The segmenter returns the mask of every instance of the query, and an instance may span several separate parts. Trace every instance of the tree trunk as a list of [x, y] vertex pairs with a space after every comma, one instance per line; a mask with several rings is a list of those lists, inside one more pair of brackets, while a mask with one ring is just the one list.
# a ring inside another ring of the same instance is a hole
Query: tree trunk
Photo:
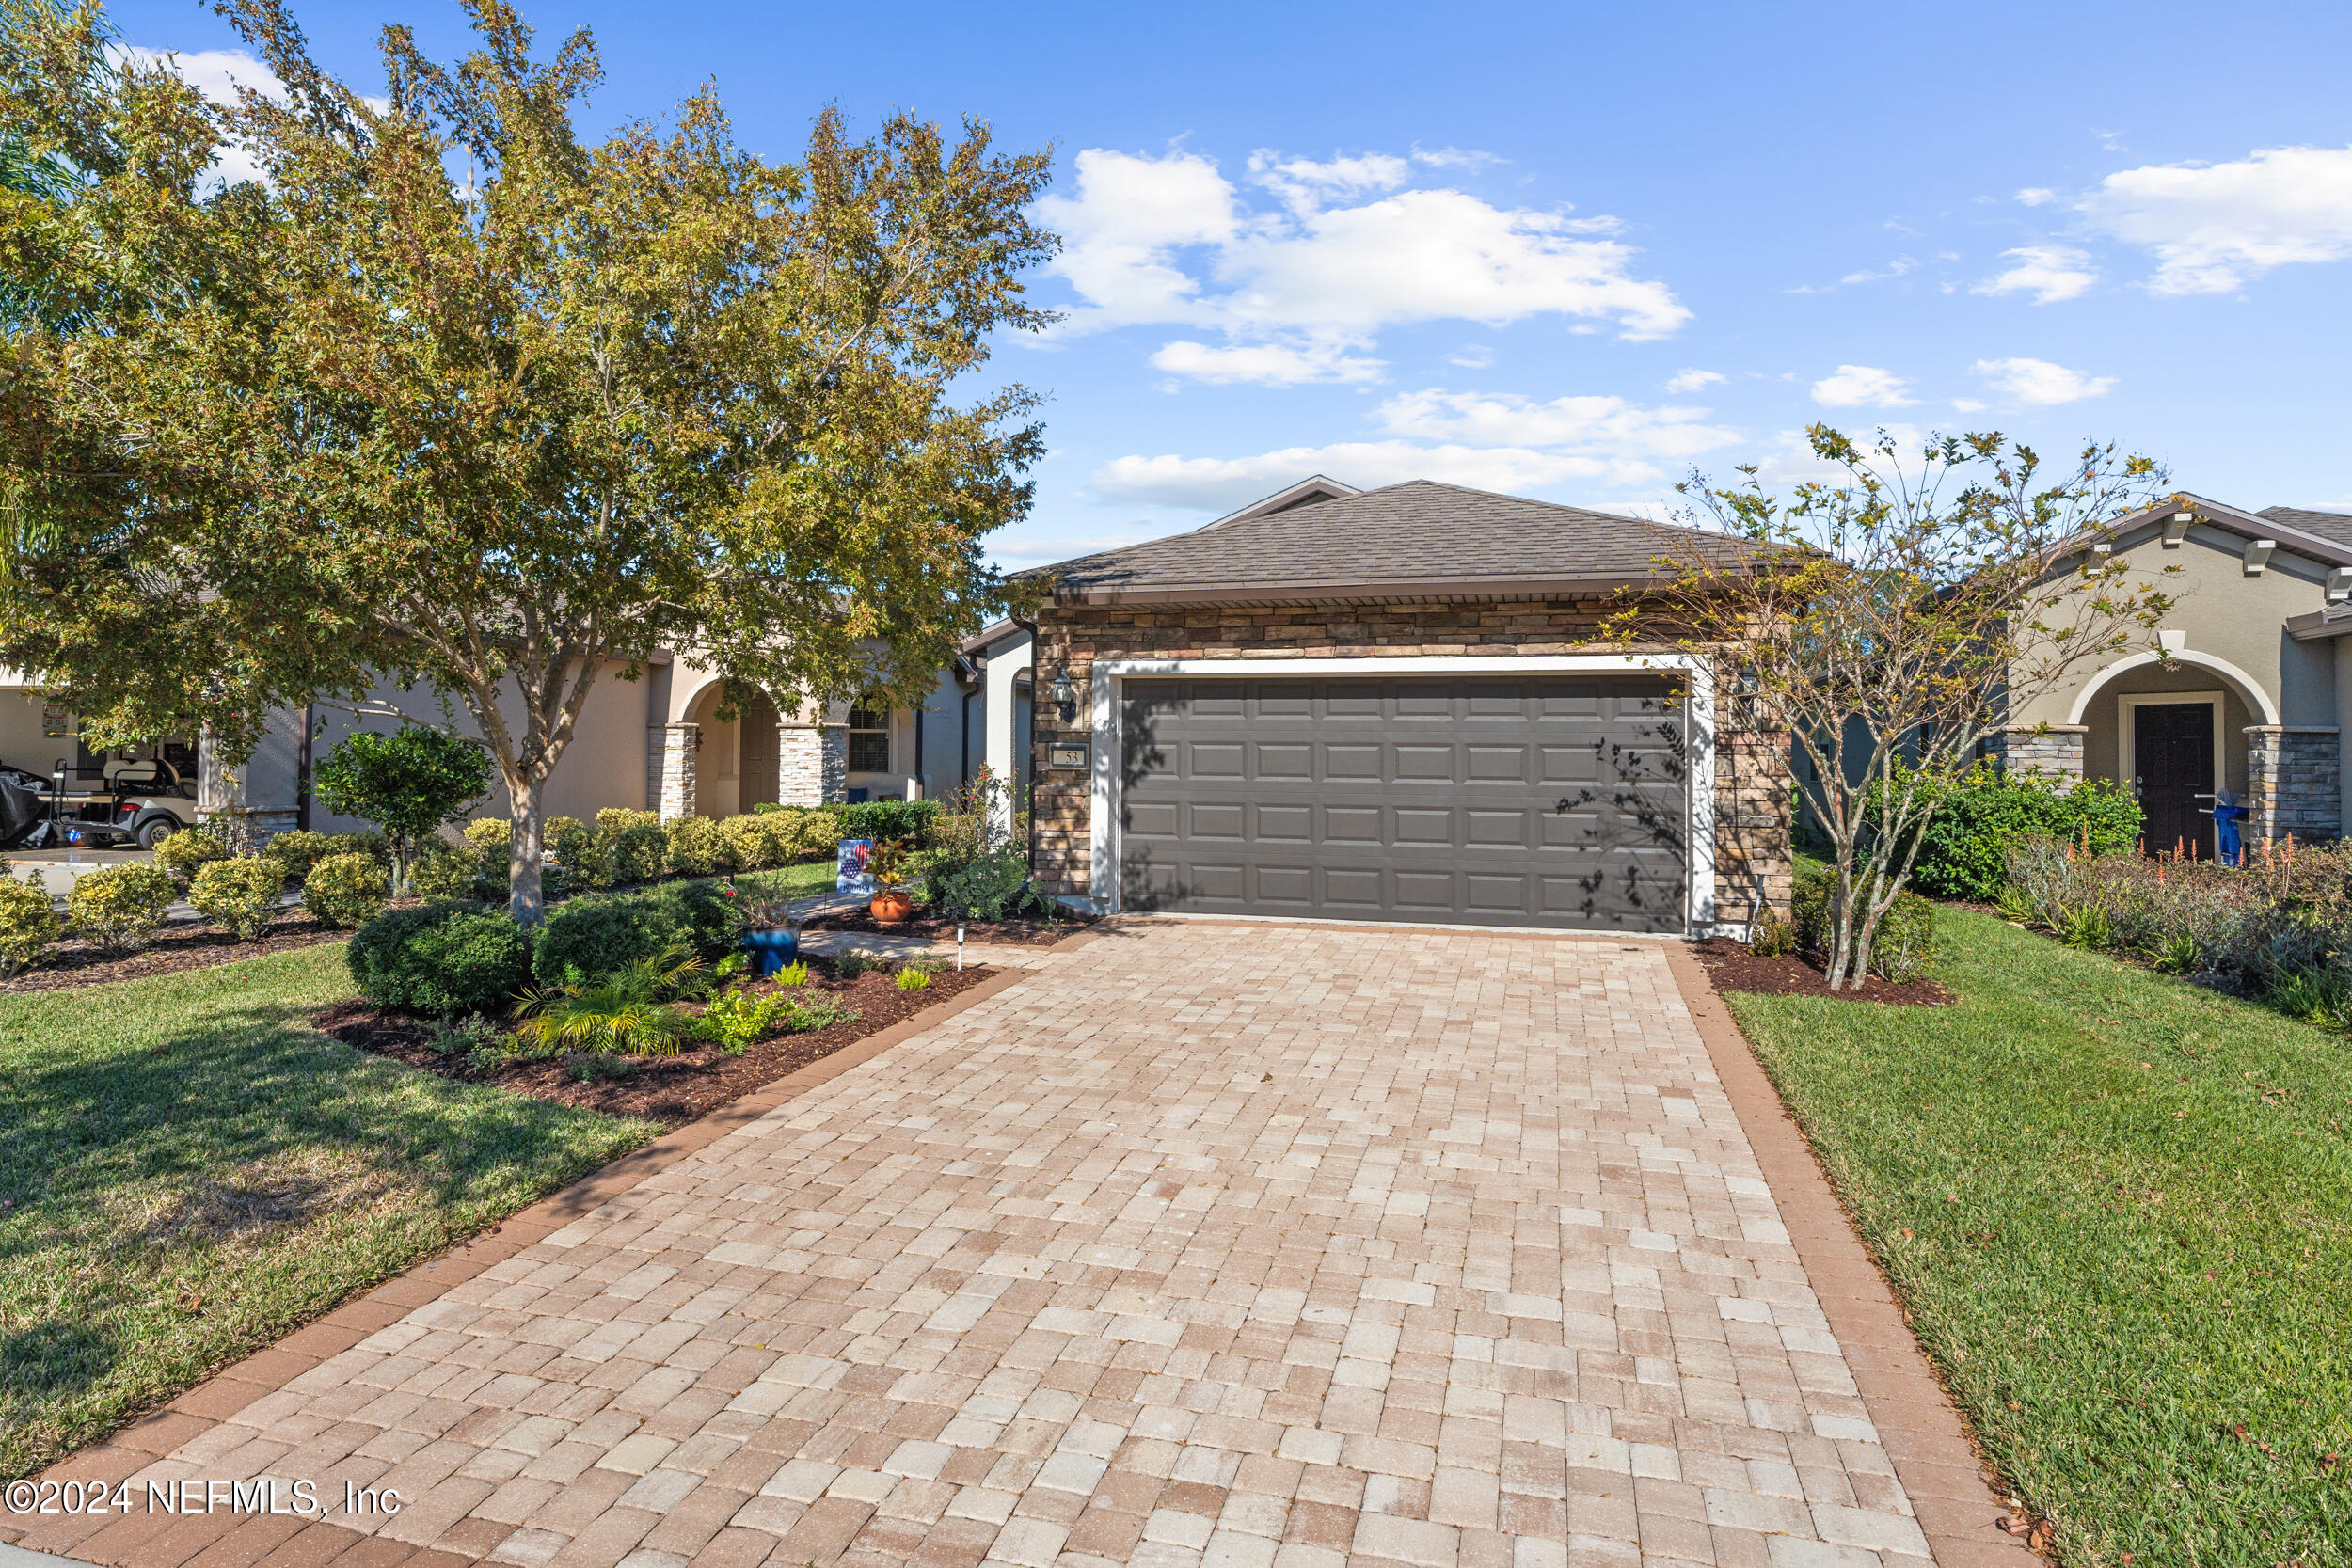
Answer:
[[512, 800], [509, 874], [510, 915], [525, 930], [534, 929], [544, 918], [543, 868], [544, 824], [538, 781], [509, 784]]
[[415, 857], [408, 839], [404, 835], [388, 832], [385, 835], [389, 864], [392, 896], [399, 897], [407, 895], [410, 890], [411, 874]]

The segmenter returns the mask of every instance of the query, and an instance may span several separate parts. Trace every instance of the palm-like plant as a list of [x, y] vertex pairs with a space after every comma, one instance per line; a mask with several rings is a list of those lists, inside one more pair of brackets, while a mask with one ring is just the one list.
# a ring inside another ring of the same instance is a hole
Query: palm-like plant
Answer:
[[542, 1048], [608, 1053], [675, 1054], [692, 1032], [692, 1022], [668, 1006], [669, 999], [693, 981], [703, 968], [701, 960], [675, 947], [612, 974], [529, 993], [521, 1000], [518, 1033]]

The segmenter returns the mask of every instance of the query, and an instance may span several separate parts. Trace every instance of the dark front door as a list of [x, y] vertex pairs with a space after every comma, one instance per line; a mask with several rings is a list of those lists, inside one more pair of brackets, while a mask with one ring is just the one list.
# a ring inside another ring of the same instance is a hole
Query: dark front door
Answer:
[[1121, 902], [1136, 910], [1679, 932], [1685, 927], [1689, 809], [1682, 705], [1660, 678], [1564, 675], [1129, 680], [1123, 708]]
[[2215, 790], [2213, 709], [2209, 704], [2143, 705], [2136, 708], [2134, 769], [2138, 784], [2146, 848], [2153, 853], [2183, 852], [2193, 858], [2211, 858], [2213, 851], [2211, 796]]

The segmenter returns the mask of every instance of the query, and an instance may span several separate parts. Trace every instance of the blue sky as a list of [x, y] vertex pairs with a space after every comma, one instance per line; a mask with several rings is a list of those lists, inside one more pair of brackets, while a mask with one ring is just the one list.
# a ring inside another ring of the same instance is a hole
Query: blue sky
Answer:
[[[1758, 461], [1780, 483], [1804, 471], [1796, 444], [1808, 420], [1913, 431], [1996, 428], [2059, 451], [2095, 435], [2160, 458], [2183, 487], [2245, 506], [2352, 507], [2352, 8], [2343, 5], [1601, 6], [1597, 5], [827, 6], [530, 4], [544, 43], [584, 22], [597, 36], [610, 74], [591, 107], [600, 117], [654, 115], [711, 78], [750, 146], [788, 156], [828, 100], [863, 126], [892, 108], [988, 119], [1005, 145], [1058, 150], [1048, 215], [1070, 245], [1038, 292], [1071, 316], [1047, 341], [1007, 343], [995, 370], [1045, 391], [1049, 447], [1033, 517], [995, 537], [998, 559], [1020, 567], [1182, 530], [1318, 469], [1360, 486], [1426, 476], [1593, 506], [1663, 510], [1681, 473]], [[445, 56], [465, 46], [462, 13], [446, 0], [296, 4], [322, 60], [363, 86], [376, 84], [375, 30], [399, 19]], [[193, 75], [234, 40], [194, 0], [113, 5], [127, 43], [181, 52]]]

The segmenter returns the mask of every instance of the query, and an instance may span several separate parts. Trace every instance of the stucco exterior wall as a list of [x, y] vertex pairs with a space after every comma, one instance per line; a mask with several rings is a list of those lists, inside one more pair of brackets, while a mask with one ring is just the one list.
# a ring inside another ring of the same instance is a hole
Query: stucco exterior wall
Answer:
[[[2336, 724], [2333, 654], [2325, 644], [2296, 642], [2284, 629], [2285, 619], [2324, 609], [2326, 566], [2280, 548], [2272, 554], [2261, 576], [2247, 576], [2242, 560], [2243, 539], [2209, 525], [2193, 524], [2180, 546], [2163, 546], [2160, 527], [2138, 530], [2119, 541], [2117, 552], [2131, 568], [2129, 580], [2169, 594], [2178, 602], [2163, 622], [2166, 628], [2184, 633], [2183, 664], [2194, 666], [2200, 657], [2217, 660], [2242, 673], [2290, 725]], [[2114, 660], [2078, 668], [2055, 688], [2019, 705], [2013, 721], [2021, 725], [2067, 723], [2082, 693], [2099, 687]], [[2237, 684], [2221, 672], [2201, 673], [2204, 686]], [[2096, 733], [2086, 762], [2094, 773], [2099, 768]], [[2238, 691], [2242, 710], [2251, 714], [2261, 705]], [[2259, 721], [2254, 718], [2232, 721], [2233, 727]]]
[[2213, 671], [2183, 663], [2169, 670], [2148, 664], [2122, 672], [2100, 685], [2085, 715], [2084, 776], [2127, 783], [2134, 773], [2130, 759], [2121, 755], [2121, 717], [2115, 698], [2122, 695], [2222, 690], [2224, 695], [2220, 732], [2225, 770], [2224, 784], [2243, 799], [2249, 786], [2246, 728], [2261, 722], [2261, 717]]
[[[1599, 620], [1620, 607], [1613, 602], [1562, 599], [1514, 603], [1342, 605], [1292, 608], [1228, 607], [1050, 607], [1039, 615], [1034, 677], [1038, 693], [1029, 726], [1033, 868], [1041, 882], [1055, 893], [1085, 894], [1090, 875], [1091, 784], [1085, 771], [1045, 767], [1052, 741], [1090, 739], [1091, 665], [1098, 658], [1231, 658], [1243, 673], [1253, 657], [1543, 655], [1617, 652], [1598, 641]], [[1790, 879], [1785, 736], [1745, 734], [1720, 721], [1716, 739], [1716, 905], [1722, 920], [1743, 923], [1757, 907], [1788, 910]], [[1043, 695], [1065, 669], [1078, 696], [1075, 712], [1066, 721]]]
[[[647, 803], [648, 687], [643, 675], [636, 682], [621, 678], [621, 666], [613, 665], [596, 681], [567, 747], [543, 792], [542, 814], [587, 818], [607, 805], [644, 810]], [[248, 768], [248, 792], [257, 804], [265, 796], [291, 807], [296, 790], [291, 766], [276, 760], [299, 733], [299, 716], [289, 711], [272, 723], [274, 744], [255, 758], [266, 770]], [[383, 687], [371, 693], [370, 702], [437, 724], [453, 720], [432, 689]], [[314, 711], [323, 727], [313, 743], [313, 757], [324, 758], [339, 740], [356, 729], [389, 730], [395, 722], [388, 718], [358, 719], [342, 709], [321, 706]], [[314, 801], [310, 825], [321, 832], [357, 831], [368, 826], [357, 819], [337, 816]], [[503, 787], [496, 784], [473, 816], [504, 818], [512, 808]], [[453, 706], [455, 730], [478, 737], [479, 729], [463, 706]], [[501, 705], [510, 724], [519, 731], [520, 694], [512, 692]]]

